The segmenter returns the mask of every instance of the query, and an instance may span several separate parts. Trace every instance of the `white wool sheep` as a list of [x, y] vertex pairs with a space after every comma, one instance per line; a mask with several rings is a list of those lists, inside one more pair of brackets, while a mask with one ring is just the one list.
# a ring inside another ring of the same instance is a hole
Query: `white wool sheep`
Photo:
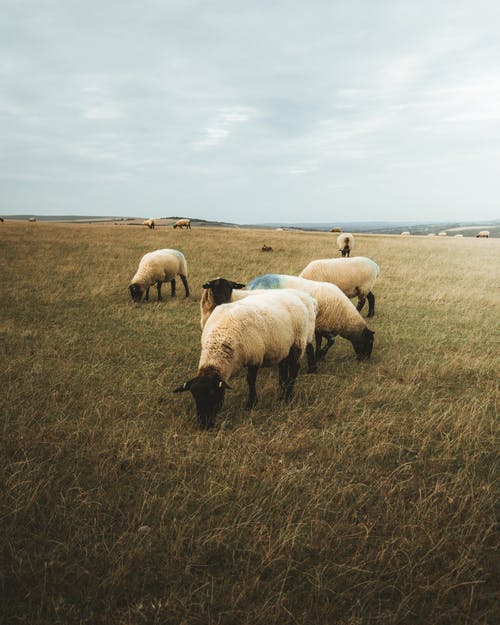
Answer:
[[447, 236], [447, 232], [443, 231], [442, 231], [438, 233], [438, 236], [443, 237]]
[[476, 238], [489, 238], [490, 234], [490, 232], [486, 230], [482, 230], [484, 231], [480, 231], [476, 236]]
[[454, 235], [455, 237], [456, 238], [463, 238], [463, 234], [458, 234]]
[[150, 219], [143, 221], [143, 225], [147, 226], [150, 229], [154, 229], [155, 227], [155, 220], [151, 218]]
[[366, 257], [355, 257], [354, 258], [320, 259], [311, 261], [299, 275], [300, 277], [318, 281], [329, 282], [336, 285], [350, 298], [358, 297], [357, 311], [361, 311], [367, 298], [369, 303], [368, 318], [375, 314], [375, 298], [372, 292], [373, 287], [380, 272], [379, 266], [372, 260]]
[[342, 257], [349, 257], [350, 253], [354, 246], [354, 236], [350, 233], [341, 233], [337, 238], [337, 245], [342, 254]]
[[280, 399], [290, 400], [299, 368], [299, 361], [306, 349], [309, 357], [312, 346], [317, 308], [316, 301], [308, 294], [291, 289], [259, 293], [232, 303], [222, 304], [215, 309], [206, 324], [201, 337], [202, 348], [196, 377], [176, 388], [174, 392], [192, 391], [195, 401], [200, 424], [204, 429], [214, 426], [215, 418], [223, 403], [225, 391], [229, 386], [230, 377], [241, 367], [247, 367], [247, 381], [249, 389], [247, 408], [252, 408], [257, 400], [255, 384], [258, 370], [261, 366], [279, 365]]
[[[311, 295], [318, 302], [318, 308], [315, 328], [316, 348], [315, 357], [317, 361], [322, 360], [333, 344], [333, 337], [338, 335], [350, 341], [359, 359], [369, 358], [373, 349], [374, 332], [368, 329], [367, 324], [351, 301], [338, 286], [324, 281], [318, 281], [282, 274], [268, 274], [253, 279], [247, 286], [248, 290], [261, 289], [277, 289], [290, 288], [299, 289]], [[321, 348], [323, 337], [327, 341], [326, 346]]]
[[145, 293], [145, 301], [149, 301], [149, 290], [152, 285], [156, 283], [158, 295], [158, 301], [162, 301], [161, 290], [161, 285], [165, 282], [170, 282], [171, 286], [171, 297], [175, 296], [176, 288], [175, 276], [179, 275], [184, 285], [186, 297], [189, 297], [189, 288], [187, 280], [187, 265], [185, 257], [180, 251], [173, 249], [160, 249], [146, 254], [141, 258], [138, 268], [129, 286], [132, 299], [136, 302], [140, 302]]
[[401, 236], [410, 236], [411, 233], [408, 231], [403, 231], [402, 233], [401, 231]]
[[176, 221], [173, 225], [174, 230], [175, 229], [177, 228], [181, 229], [185, 228], [187, 229], [191, 229], [191, 220], [186, 218], [182, 219], [180, 219]]

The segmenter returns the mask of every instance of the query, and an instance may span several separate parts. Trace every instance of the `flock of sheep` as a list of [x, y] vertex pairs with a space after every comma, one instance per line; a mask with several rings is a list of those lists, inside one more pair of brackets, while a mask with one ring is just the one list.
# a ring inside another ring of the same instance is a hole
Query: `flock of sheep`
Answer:
[[[379, 274], [379, 266], [367, 257], [348, 257], [354, 245], [354, 236], [346, 234], [338, 244], [343, 258], [314, 260], [307, 265], [298, 277], [284, 274], [268, 274], [254, 278], [247, 286], [221, 277], [204, 283], [200, 305], [201, 353], [196, 376], [175, 389], [176, 393], [190, 391], [194, 398], [200, 426], [206, 429], [214, 427], [216, 416], [222, 406], [231, 376], [242, 367], [246, 367], [249, 393], [246, 406], [251, 409], [257, 401], [256, 380], [259, 367], [279, 365], [279, 397], [284, 400], [291, 399], [301, 357], [306, 353], [309, 373], [314, 373], [338, 335], [350, 341], [359, 359], [370, 358], [375, 337], [360, 312], [368, 299], [368, 318], [375, 314], [375, 299], [372, 290]], [[133, 301], [149, 300], [149, 287], [156, 285], [160, 301], [162, 283], [171, 282], [171, 294], [175, 295], [176, 276], [181, 277], [187, 298], [189, 294], [186, 259], [179, 250], [163, 249], [144, 254], [129, 287]], [[352, 297], [359, 299], [356, 307], [351, 301]]]

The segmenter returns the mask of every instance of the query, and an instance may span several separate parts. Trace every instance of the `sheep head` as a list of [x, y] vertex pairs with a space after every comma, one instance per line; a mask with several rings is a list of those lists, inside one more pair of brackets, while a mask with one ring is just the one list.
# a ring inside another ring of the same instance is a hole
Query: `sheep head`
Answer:
[[202, 375], [194, 378], [174, 389], [173, 393], [178, 393], [187, 391], [191, 392], [195, 400], [198, 418], [201, 428], [206, 429], [212, 428], [215, 424], [215, 419], [223, 404], [225, 392], [230, 386], [217, 375]]
[[201, 286], [205, 289], [211, 289], [215, 305], [219, 305], [225, 303], [231, 302], [231, 294], [233, 289], [241, 289], [245, 287], [245, 284], [240, 283], [218, 277], [218, 278], [206, 282]]

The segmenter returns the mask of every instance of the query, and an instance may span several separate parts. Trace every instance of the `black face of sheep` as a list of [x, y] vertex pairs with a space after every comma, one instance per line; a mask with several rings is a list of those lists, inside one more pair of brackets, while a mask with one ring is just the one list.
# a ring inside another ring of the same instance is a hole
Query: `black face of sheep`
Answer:
[[190, 391], [195, 399], [198, 419], [202, 429], [209, 429], [214, 427], [216, 415], [221, 409], [223, 404], [225, 391], [229, 386], [221, 379], [215, 376], [199, 376], [185, 383], [173, 391], [175, 393]]
[[231, 298], [231, 293], [233, 289], [241, 289], [245, 287], [245, 284], [239, 283], [222, 278], [218, 278], [213, 280], [205, 282], [202, 286], [205, 289], [211, 289], [213, 294], [215, 304], [218, 305], [230, 302]]
[[139, 284], [131, 284], [129, 287], [130, 293], [132, 298], [134, 302], [140, 302], [142, 298], [143, 294], [143, 290]]
[[370, 358], [372, 352], [374, 340], [374, 332], [367, 328], [366, 327], [358, 338], [352, 340], [352, 343], [358, 358], [358, 360], [362, 360]]

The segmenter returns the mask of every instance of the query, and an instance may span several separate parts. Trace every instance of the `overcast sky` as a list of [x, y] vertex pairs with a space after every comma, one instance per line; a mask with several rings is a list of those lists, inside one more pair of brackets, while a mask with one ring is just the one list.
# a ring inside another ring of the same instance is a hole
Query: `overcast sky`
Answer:
[[495, 219], [500, 217], [500, 2], [496, 0], [312, 0], [0, 0], [0, 213], [117, 215], [153, 217], [180, 215], [245, 223], [299, 221]]

